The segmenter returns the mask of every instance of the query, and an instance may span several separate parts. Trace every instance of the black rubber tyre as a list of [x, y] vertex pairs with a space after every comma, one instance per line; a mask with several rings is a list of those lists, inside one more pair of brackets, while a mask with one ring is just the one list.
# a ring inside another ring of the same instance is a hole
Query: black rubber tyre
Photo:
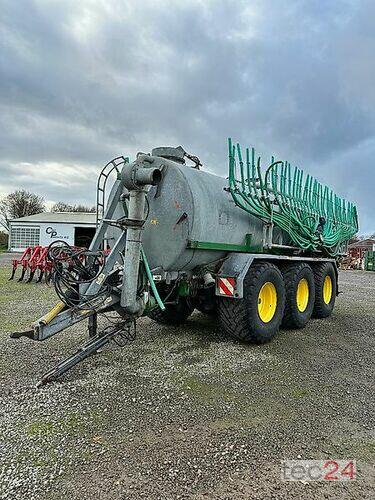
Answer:
[[[314, 265], [313, 268], [315, 284], [315, 302], [313, 312], [313, 317], [320, 318], [325, 318], [330, 316], [334, 307], [337, 291], [337, 285], [336, 272], [331, 262], [325, 262]], [[324, 285], [327, 278], [330, 278], [332, 287], [330, 299], [328, 302], [324, 295]]]
[[[278, 331], [283, 317], [285, 302], [285, 288], [283, 278], [279, 269], [273, 264], [266, 262], [259, 262], [251, 266], [244, 281], [244, 295], [243, 299], [218, 298], [218, 305], [219, 319], [226, 333], [240, 340], [253, 343], [262, 344], [271, 340]], [[258, 301], [262, 287], [270, 282], [274, 286], [276, 294], [276, 308], [272, 318], [267, 323], [261, 320], [258, 310]]]
[[167, 305], [165, 310], [163, 311], [158, 307], [156, 307], [149, 312], [148, 315], [151, 319], [159, 323], [169, 325], [179, 325], [185, 322], [187, 318], [191, 315], [194, 310], [194, 308], [186, 298], [180, 297], [178, 303], [174, 305]]
[[[314, 308], [315, 298], [315, 284], [313, 271], [308, 264], [302, 262], [289, 264], [282, 268], [282, 273], [284, 278], [286, 297], [284, 314], [282, 322], [282, 326], [288, 328], [304, 328], [310, 319]], [[303, 292], [308, 286], [308, 292], [303, 296]]]

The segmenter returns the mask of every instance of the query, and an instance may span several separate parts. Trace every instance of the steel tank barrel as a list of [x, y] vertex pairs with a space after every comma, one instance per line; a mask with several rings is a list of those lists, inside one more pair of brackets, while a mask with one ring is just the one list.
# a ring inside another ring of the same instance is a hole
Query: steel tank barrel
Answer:
[[[237, 245], [245, 246], [246, 235], [251, 235], [251, 246], [262, 246], [264, 223], [259, 219], [250, 215], [237, 207], [227, 189], [228, 181], [219, 176], [159, 157], [149, 157], [148, 162], [152, 161], [152, 166], [162, 168], [162, 180], [158, 185], [151, 188], [148, 194], [149, 211], [142, 236], [143, 246], [151, 268], [161, 267], [165, 271], [176, 271], [189, 270], [212, 263], [225, 257], [227, 250], [209, 250], [189, 247], [194, 242], [205, 243]], [[276, 242], [282, 243], [280, 232]]]

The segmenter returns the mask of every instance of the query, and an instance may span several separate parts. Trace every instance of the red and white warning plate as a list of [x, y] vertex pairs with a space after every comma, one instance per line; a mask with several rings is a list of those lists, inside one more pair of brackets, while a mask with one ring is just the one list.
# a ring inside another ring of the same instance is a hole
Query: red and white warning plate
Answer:
[[217, 291], [219, 295], [230, 296], [234, 296], [235, 286], [235, 278], [227, 277], [225, 278], [217, 278]]

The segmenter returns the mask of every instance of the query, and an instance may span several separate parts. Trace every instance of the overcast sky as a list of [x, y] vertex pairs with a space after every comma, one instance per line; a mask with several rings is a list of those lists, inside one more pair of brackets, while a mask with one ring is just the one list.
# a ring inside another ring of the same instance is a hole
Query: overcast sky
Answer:
[[359, 206], [361, 233], [375, 232], [375, 2], [371, 0], [246, 0], [173, 0], [0, 0], [1, 37], [0, 45], [0, 194], [22, 187], [36, 192], [49, 201], [94, 204], [96, 177], [102, 165], [112, 158], [121, 154], [133, 157], [137, 151], [147, 152], [159, 145], [182, 145], [187, 151], [200, 157], [208, 170], [223, 175], [227, 174], [227, 137], [255, 147], [268, 156], [273, 154], [303, 168]]

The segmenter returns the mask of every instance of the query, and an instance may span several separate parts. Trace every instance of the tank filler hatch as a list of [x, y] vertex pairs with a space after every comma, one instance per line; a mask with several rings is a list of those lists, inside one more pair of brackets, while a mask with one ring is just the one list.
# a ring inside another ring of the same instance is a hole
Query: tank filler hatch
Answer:
[[193, 168], [199, 169], [202, 164], [199, 158], [196, 156], [188, 154], [183, 148], [182, 146], [175, 147], [177, 148], [171, 147], [160, 147], [152, 149], [152, 156], [158, 156], [181, 164], [185, 164], [185, 158], [190, 159], [194, 164]]
[[162, 147], [154, 148], [152, 151], [152, 156], [157, 156], [161, 157], [180, 163], [184, 164], [185, 162], [185, 150], [181, 147], [183, 146], [179, 146], [175, 148], [173, 147]]

